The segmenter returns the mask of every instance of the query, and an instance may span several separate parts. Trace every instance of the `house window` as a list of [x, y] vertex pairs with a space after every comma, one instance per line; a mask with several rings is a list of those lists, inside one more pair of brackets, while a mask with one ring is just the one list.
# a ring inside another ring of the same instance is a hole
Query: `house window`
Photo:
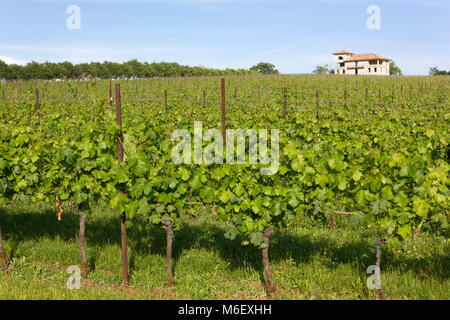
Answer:
[[377, 68], [374, 68], [374, 72], [377, 72]]
[[340, 67], [344, 67], [344, 63], [340, 63]]
[[371, 68], [368, 68], [368, 72], [370, 73], [371, 72]]
[[345, 70], [343, 70], [343, 74], [345, 74]]
[[341, 56], [340, 55], [338, 59], [340, 60], [343, 60], [343, 57]]

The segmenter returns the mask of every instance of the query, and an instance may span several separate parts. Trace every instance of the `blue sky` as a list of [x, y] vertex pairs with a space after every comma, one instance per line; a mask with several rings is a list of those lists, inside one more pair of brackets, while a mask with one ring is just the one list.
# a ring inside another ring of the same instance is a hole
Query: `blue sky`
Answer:
[[[441, 69], [450, 69], [450, 0], [278, 0], [86, 0], [82, 1], [70, 0], [0, 0], [0, 59], [10, 63], [25, 63], [33, 60], [40, 62], [49, 61], [58, 62], [68, 60], [74, 63], [96, 61], [125, 61], [135, 58], [143, 62], [164, 61], [190, 65], [200, 65], [217, 68], [248, 68], [261, 61], [272, 62], [282, 73], [310, 73], [316, 65], [332, 64], [333, 59], [332, 52], [343, 49], [358, 53], [376, 53], [394, 60], [402, 69], [405, 74], [427, 74], [430, 66], [437, 66]], [[68, 30], [66, 22], [70, 15], [66, 11], [69, 5], [78, 5], [81, 11], [81, 28], [77, 30]], [[366, 11], [369, 5], [377, 5], [381, 11], [381, 29], [369, 30], [365, 24], [370, 15]]]

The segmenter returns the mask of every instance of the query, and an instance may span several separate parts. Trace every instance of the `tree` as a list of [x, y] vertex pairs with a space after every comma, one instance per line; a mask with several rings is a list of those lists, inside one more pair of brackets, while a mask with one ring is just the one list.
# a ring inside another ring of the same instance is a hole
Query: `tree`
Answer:
[[445, 75], [450, 74], [450, 73], [449, 73], [444, 70], [440, 70], [436, 67], [430, 67], [429, 70], [429, 75], [433, 76], [438, 75]]
[[317, 65], [315, 70], [313, 70], [312, 74], [325, 74], [332, 73], [332, 70], [330, 69], [328, 64], [326, 64], [323, 66]]
[[275, 69], [275, 65], [272, 64], [267, 62], [261, 62], [256, 65], [251, 67], [250, 70], [251, 71], [255, 71], [261, 73], [265, 75], [270, 74], [276, 74], [280, 73]]
[[390, 64], [390, 75], [402, 75], [402, 72], [400, 68], [396, 65], [394, 61], [391, 61]]
[[10, 73], [9, 67], [4, 61], [0, 60], [0, 79], [9, 79]]

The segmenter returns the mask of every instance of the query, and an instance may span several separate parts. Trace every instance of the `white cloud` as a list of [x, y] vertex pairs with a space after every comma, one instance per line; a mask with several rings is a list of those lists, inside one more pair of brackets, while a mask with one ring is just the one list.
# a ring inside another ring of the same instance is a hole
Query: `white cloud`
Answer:
[[76, 63], [96, 61], [125, 61], [134, 58], [147, 60], [150, 56], [153, 61], [165, 57], [170, 57], [177, 54], [181, 54], [196, 53], [194, 54], [209, 52], [211, 48], [201, 47], [177, 46], [146, 46], [138, 48], [130, 47], [132, 48], [123, 47], [119, 48], [102, 46], [80, 45], [33, 45], [11, 44], [4, 44], [0, 43], [0, 50], [5, 51], [5, 53], [13, 55], [18, 55], [22, 58], [27, 57], [27, 61], [5, 56], [0, 56], [2, 60], [9, 64], [25, 64], [31, 60], [39, 62], [50, 61], [52, 62], [69, 61]]
[[12, 65], [10, 64], [24, 65], [26, 62], [22, 60], [11, 57], [5, 56], [4, 55], [0, 55], [0, 60], [4, 61], [7, 64]]
[[24, 52], [28, 54], [35, 52], [48, 53], [68, 53], [83, 54], [100, 53], [115, 51], [113, 52], [130, 53], [142, 52], [146, 53], [150, 52], [167, 52], [190, 51], [206, 50], [209, 48], [201, 47], [191, 47], [169, 46], [150, 46], [138, 48], [118, 48], [99, 46], [65, 45], [27, 45], [5, 44], [0, 44], [0, 50], [7, 50], [19, 52]]
[[259, 56], [263, 56], [279, 52], [291, 49], [293, 47], [291, 46], [285, 46], [283, 47], [282, 47], [265, 51], [260, 52], [255, 55]]

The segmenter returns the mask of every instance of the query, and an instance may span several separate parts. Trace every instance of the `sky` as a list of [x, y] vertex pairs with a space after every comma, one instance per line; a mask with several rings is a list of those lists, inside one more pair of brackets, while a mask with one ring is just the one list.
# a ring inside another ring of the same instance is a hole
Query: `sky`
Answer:
[[[333, 64], [332, 52], [344, 49], [356, 53], [375, 53], [394, 60], [406, 75], [427, 75], [430, 67], [450, 70], [450, 0], [201, 0], [127, 0], [0, 0], [0, 59], [8, 63], [25, 64], [32, 61], [43, 62], [48, 61], [55, 62], [70, 61], [74, 63], [97, 61], [111, 61], [120, 62], [136, 59], [142, 62], [177, 62], [184, 65], [218, 68], [249, 68], [259, 62], [271, 62], [281, 73], [311, 73], [317, 65]], [[380, 12], [379, 19], [367, 10], [370, 5], [378, 6]], [[67, 8], [76, 5], [80, 11], [79, 19]], [[379, 28], [368, 28], [367, 22], [378, 22]], [[73, 27], [79, 20], [79, 29]]]

